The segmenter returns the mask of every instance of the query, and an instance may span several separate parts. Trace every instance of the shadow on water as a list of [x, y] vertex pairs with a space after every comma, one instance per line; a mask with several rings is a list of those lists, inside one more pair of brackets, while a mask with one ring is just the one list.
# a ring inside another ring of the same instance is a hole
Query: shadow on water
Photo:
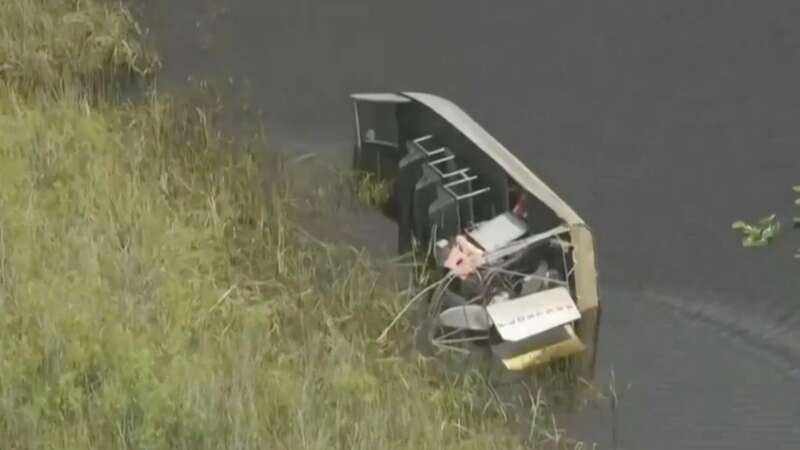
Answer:
[[[347, 95], [354, 91], [418, 90], [440, 94], [456, 102], [525, 162], [583, 215], [596, 234], [603, 312], [597, 370], [599, 386], [608, 386], [612, 368], [622, 396], [612, 418], [607, 405], [570, 416], [568, 427], [581, 438], [601, 443], [600, 448], [695, 449], [800, 448], [800, 383], [797, 372], [800, 367], [800, 264], [792, 258], [800, 237], [787, 226], [771, 248], [743, 250], [729, 226], [733, 220], [773, 213], [788, 217], [793, 199], [790, 187], [800, 181], [800, 129], [796, 126], [800, 105], [800, 31], [793, 22], [800, 12], [800, 3], [792, 1], [756, 2], [635, 1], [507, 2], [501, 6], [478, 1], [396, 2], [279, 0], [132, 0], [164, 58], [163, 88], [182, 89], [189, 78], [225, 80], [238, 90], [243, 106], [261, 109], [273, 142], [318, 153], [345, 166], [350, 160], [351, 120]], [[387, 230], [381, 223], [365, 223], [356, 230], [365, 245], [385, 243]]]

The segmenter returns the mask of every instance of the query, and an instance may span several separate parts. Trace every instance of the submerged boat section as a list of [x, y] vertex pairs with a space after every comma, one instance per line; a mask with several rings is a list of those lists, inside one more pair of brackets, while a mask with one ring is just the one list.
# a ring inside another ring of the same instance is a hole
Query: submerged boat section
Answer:
[[563, 358], [575, 358], [584, 374], [593, 372], [599, 315], [593, 235], [580, 216], [524, 164], [460, 108], [448, 100], [431, 94], [405, 92], [401, 93], [361, 93], [352, 95], [355, 131], [353, 162], [355, 170], [373, 174], [390, 186], [390, 196], [381, 209], [398, 224], [399, 252], [404, 253], [416, 248], [433, 249], [432, 265], [439, 275], [429, 296], [430, 340], [437, 348], [466, 352], [474, 345], [488, 345], [510, 370], [519, 370]]

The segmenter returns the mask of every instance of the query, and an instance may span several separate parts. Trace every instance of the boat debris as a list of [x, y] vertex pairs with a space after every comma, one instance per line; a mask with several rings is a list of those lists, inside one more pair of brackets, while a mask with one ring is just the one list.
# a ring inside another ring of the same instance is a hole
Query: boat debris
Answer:
[[[428, 304], [429, 340], [437, 349], [469, 352], [477, 346], [488, 346], [509, 370], [520, 370], [565, 357], [580, 358], [580, 369], [589, 377], [593, 371], [599, 317], [593, 237], [583, 220], [553, 191], [461, 109], [441, 97], [420, 93], [369, 93], [352, 95], [355, 118], [354, 166], [358, 170], [374, 174], [380, 179], [388, 181], [392, 192], [381, 209], [399, 225], [399, 252], [411, 251], [414, 240], [433, 249], [432, 269], [439, 275], [408, 303], [401, 314], [424, 295]], [[380, 338], [397, 322], [396, 317]]]
[[482, 264], [484, 253], [482, 250], [471, 243], [462, 235], [458, 235], [455, 240], [455, 245], [452, 246], [446, 260], [444, 261], [443, 266], [451, 271], [454, 275], [463, 280], [467, 278], [470, 274], [474, 273], [478, 266]]

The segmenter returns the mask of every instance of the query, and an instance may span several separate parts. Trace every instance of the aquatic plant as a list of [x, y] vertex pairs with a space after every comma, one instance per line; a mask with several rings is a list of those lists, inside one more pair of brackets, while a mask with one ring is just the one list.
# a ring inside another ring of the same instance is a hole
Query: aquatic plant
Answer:
[[[780, 223], [777, 219], [776, 213], [760, 219], [752, 223], [748, 223], [740, 220], [735, 221], [732, 225], [732, 229], [739, 230], [742, 234], [742, 245], [746, 247], [761, 247], [766, 245], [777, 235], [780, 230]], [[800, 216], [795, 216], [792, 220], [795, 228], [800, 227]], [[795, 194], [800, 194], [800, 185], [796, 185], [791, 188]], [[800, 206], [800, 198], [796, 198], [794, 202], [795, 206]], [[800, 249], [795, 253], [794, 257], [800, 259]]]
[[775, 214], [771, 214], [756, 221], [751, 223], [739, 220], [732, 224], [732, 229], [741, 231], [742, 236], [742, 245], [746, 247], [761, 247], [766, 245], [776, 236], [780, 229], [780, 224]]

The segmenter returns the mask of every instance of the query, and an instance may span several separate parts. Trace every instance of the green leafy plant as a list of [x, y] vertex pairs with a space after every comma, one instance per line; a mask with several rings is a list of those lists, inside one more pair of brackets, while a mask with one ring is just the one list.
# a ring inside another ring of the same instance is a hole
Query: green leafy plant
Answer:
[[753, 223], [749, 223], [739, 220], [732, 224], [732, 229], [739, 230], [742, 234], [742, 245], [746, 247], [761, 247], [767, 245], [778, 233], [780, 229], [780, 224], [775, 213], [762, 218]]
[[[739, 220], [735, 221], [732, 225], [733, 230], [739, 230], [742, 234], [742, 245], [746, 247], [759, 247], [767, 245], [777, 234], [780, 229], [780, 223], [777, 219], [777, 215], [773, 214], [772, 215], [762, 218], [754, 223], [749, 223]], [[795, 228], [800, 228], [800, 216], [794, 216], [792, 221]], [[800, 195], [800, 185], [796, 185], [791, 188], [795, 194]], [[795, 206], [800, 206], [800, 196], [794, 200]], [[795, 253], [794, 257], [800, 259], [800, 248]]]

